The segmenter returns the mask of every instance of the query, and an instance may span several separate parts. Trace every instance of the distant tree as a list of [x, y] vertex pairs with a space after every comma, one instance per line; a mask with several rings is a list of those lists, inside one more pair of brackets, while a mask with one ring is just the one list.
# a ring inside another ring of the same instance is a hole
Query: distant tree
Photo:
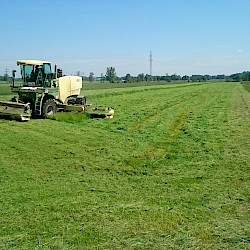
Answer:
[[208, 81], [211, 80], [211, 76], [209, 75], [204, 75], [203, 79], [204, 81]]
[[250, 72], [249, 71], [245, 71], [241, 74], [242, 78], [242, 81], [250, 81]]
[[154, 78], [150, 75], [146, 74], [145, 76], [145, 80], [148, 81], [152, 81], [153, 79]]
[[241, 74], [237, 73], [239, 74], [236, 74], [235, 81], [240, 82], [242, 79]]
[[216, 80], [225, 80], [226, 76], [224, 75], [217, 75], [216, 78]]
[[81, 75], [80, 71], [77, 71], [76, 74], [77, 76], [81, 76]]
[[192, 82], [202, 82], [203, 80], [203, 75], [192, 75], [190, 78]]
[[172, 76], [171, 74], [171, 80], [173, 80], [175, 82], [177, 79], [177, 74], [175, 72]]
[[132, 82], [132, 78], [130, 74], [126, 74], [125, 79], [124, 78], [125, 82], [128, 82], [126, 83], [131, 82]]
[[157, 81], [161, 81], [162, 80], [162, 76], [157, 75], [156, 78]]
[[240, 82], [242, 79], [242, 74], [240, 73], [235, 73], [237, 74], [233, 74], [229, 77], [231, 77], [232, 81]]
[[117, 75], [116, 77], [116, 72], [114, 67], [107, 67], [106, 75], [106, 79], [110, 82], [113, 83], [116, 81]]
[[183, 81], [189, 81], [190, 79], [191, 78], [187, 75], [184, 75], [182, 78]]
[[104, 83], [105, 79], [104, 75], [105, 74], [101, 73], [101, 82]]
[[137, 76], [137, 81], [140, 82], [144, 81], [145, 79], [145, 75], [142, 73]]
[[167, 82], [171, 82], [171, 76], [167, 75], [169, 74], [167, 73], [166, 72], [165, 79]]
[[6, 72], [3, 77], [4, 82], [5, 81], [8, 81], [9, 80], [9, 76]]
[[232, 82], [233, 80], [231, 76], [227, 76], [226, 79], [227, 82]]
[[92, 72], [90, 72], [89, 77], [89, 81], [92, 82], [94, 81], [94, 73]]

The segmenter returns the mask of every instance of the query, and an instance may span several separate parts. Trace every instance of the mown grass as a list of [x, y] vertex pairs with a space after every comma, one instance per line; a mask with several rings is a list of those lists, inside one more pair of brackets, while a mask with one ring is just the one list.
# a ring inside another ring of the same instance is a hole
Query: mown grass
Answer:
[[108, 87], [106, 83], [103, 85], [107, 87], [102, 87], [102, 85], [101, 84], [97, 85], [93, 85], [91, 89], [90, 86], [86, 87], [83, 83], [83, 88], [81, 94], [86, 96], [91, 99], [93, 98], [97, 98], [99, 100], [100, 97], [107, 97], [111, 95], [122, 95], [126, 93], [132, 93], [151, 90], [158, 89], [174, 88], [185, 87], [196, 85], [200, 85], [202, 83], [185, 83], [165, 84], [157, 84], [153, 82], [154, 83], [139, 82], [141, 83], [131, 83], [129, 88], [125, 83], [114, 84], [113, 88], [110, 87], [113, 85], [108, 84]]
[[83, 83], [84, 85], [84, 89], [88, 90], [99, 89], [106, 89], [121, 88], [125, 88], [139, 86], [148, 86], [169, 85], [185, 83], [188, 83], [184, 81], [169, 82], [165, 81], [150, 81], [134, 82], [123, 83], [125, 82], [110, 83], [105, 81], [106, 82], [100, 82], [96, 81], [92, 82], [88, 82], [84, 81]]
[[247, 249], [250, 241], [249, 182], [250, 143], [249, 124], [249, 110], [250, 94], [239, 83], [215, 83], [209, 84], [192, 85], [187, 87], [162, 87], [131, 89], [105, 92], [102, 97], [99, 92], [90, 96], [94, 103], [116, 107], [114, 119], [95, 120], [87, 119], [69, 123], [62, 120], [32, 120], [27, 123], [0, 120], [0, 172], [0, 215], [0, 248], [5, 249], [188, 249]]

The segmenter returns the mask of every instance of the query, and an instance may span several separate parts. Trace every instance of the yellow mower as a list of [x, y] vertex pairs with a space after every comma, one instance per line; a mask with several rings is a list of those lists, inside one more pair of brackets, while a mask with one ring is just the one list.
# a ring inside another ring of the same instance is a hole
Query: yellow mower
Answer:
[[53, 73], [51, 67], [51, 62], [36, 60], [18, 60], [17, 65], [21, 67], [22, 84], [17, 86], [15, 82], [15, 69], [12, 73], [12, 83], [11, 88], [13, 92], [18, 94], [18, 97], [13, 97], [10, 102], [6, 102], [0, 101], [0, 116], [4, 118], [20, 120], [21, 121], [27, 121], [32, 117], [40, 117], [47, 118], [57, 112], [66, 111], [82, 112], [87, 113], [94, 118], [112, 118], [114, 114], [114, 110], [109, 107], [93, 107], [86, 103], [86, 97], [80, 95], [82, 87], [82, 78], [78, 76], [62, 76], [62, 70], [55, 68]]

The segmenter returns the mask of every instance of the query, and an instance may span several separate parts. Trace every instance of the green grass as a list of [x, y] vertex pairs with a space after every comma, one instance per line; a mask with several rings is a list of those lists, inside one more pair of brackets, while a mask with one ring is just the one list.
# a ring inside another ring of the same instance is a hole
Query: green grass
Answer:
[[12, 94], [11, 90], [10, 85], [9, 83], [1, 82], [0, 83], [0, 96], [2, 101], [2, 99], [6, 100], [6, 96], [8, 96], [7, 98]]
[[135, 88], [85, 91], [94, 104], [107, 105], [115, 107], [115, 117], [111, 119], [73, 119], [65, 117], [55, 120], [32, 120], [27, 123], [0, 120], [0, 173], [0, 249], [198, 249], [248, 249], [250, 238], [250, 223], [249, 202], [250, 180], [249, 176], [250, 154], [249, 114], [250, 94], [240, 83], [212, 83], [191, 85], [140, 87]]
[[85, 121], [86, 119], [90, 119], [89, 115], [84, 113], [74, 112], [59, 112], [50, 117], [51, 120], [55, 120], [57, 121], [73, 123], [73, 124], [77, 123], [81, 123]]
[[242, 84], [245, 89], [249, 92], [250, 92], [250, 82], [243, 82]]
[[171, 82], [161, 81], [152, 81], [146, 82], [148, 81], [136, 82], [125, 83], [121, 82], [116, 83], [102, 82], [96, 82], [98, 81], [92, 82], [87, 82], [83, 81], [84, 89], [88, 90], [91, 89], [91, 90], [96, 89], [104, 89], [119, 88], [123, 88], [143, 86], [148, 86], [165, 85], [170, 85], [177, 84], [186, 83], [188, 82], [182, 81]]

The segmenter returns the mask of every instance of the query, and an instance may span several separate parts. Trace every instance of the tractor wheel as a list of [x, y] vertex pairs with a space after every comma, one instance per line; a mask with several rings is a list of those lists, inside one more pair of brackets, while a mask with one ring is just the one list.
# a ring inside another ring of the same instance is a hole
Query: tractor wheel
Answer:
[[42, 112], [42, 116], [45, 118], [47, 118], [52, 115], [56, 113], [57, 109], [55, 101], [53, 99], [50, 99], [46, 100], [43, 106]]

